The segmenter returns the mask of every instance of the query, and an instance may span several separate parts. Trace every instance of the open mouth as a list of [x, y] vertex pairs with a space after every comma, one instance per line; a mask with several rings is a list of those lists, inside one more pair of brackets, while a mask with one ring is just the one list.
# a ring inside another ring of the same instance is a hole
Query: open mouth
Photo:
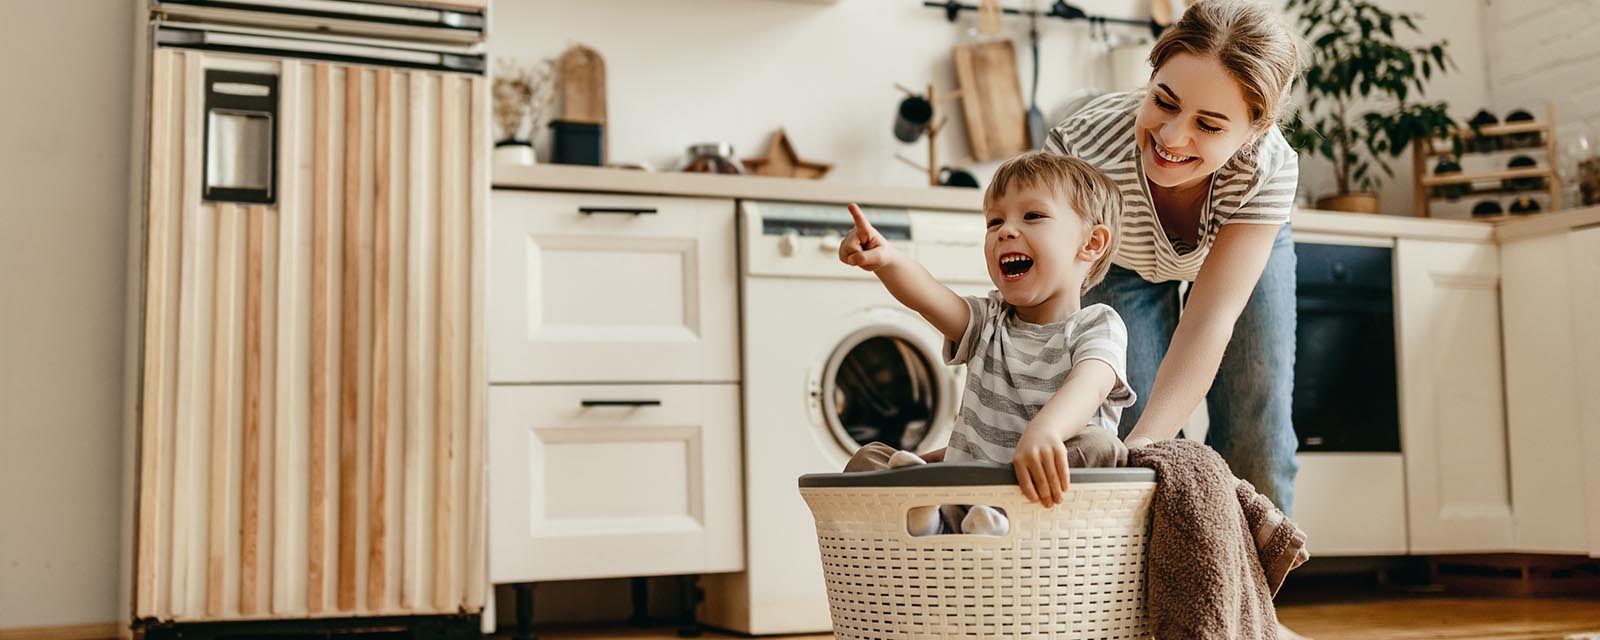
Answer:
[[1031, 269], [1034, 263], [1032, 258], [1024, 254], [1014, 252], [1003, 254], [999, 259], [999, 267], [1002, 275], [1007, 281], [1019, 279]]
[[1152, 137], [1149, 143], [1159, 166], [1169, 167], [1178, 166], [1198, 160], [1197, 156], [1189, 156], [1177, 154], [1168, 151]]

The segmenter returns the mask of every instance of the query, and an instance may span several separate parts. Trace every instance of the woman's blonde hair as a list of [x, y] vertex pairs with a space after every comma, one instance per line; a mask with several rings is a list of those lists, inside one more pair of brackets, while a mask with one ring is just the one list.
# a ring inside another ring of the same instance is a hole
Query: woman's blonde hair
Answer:
[[1202, 0], [1187, 9], [1179, 21], [1166, 30], [1152, 48], [1149, 61], [1153, 69], [1160, 69], [1165, 62], [1180, 53], [1215, 57], [1237, 82], [1244, 94], [1252, 126], [1262, 128], [1278, 122], [1286, 105], [1293, 81], [1300, 71], [1302, 44], [1277, 12], [1260, 3], [1235, 0]]
[[1089, 163], [1078, 158], [1047, 151], [1033, 151], [1011, 158], [998, 167], [985, 193], [984, 202], [986, 208], [1012, 188], [1032, 186], [1050, 190], [1063, 197], [1079, 217], [1085, 229], [1098, 225], [1105, 225], [1110, 233], [1104, 253], [1090, 266], [1079, 292], [1086, 292], [1105, 278], [1118, 246], [1123, 202], [1121, 191], [1109, 177]]

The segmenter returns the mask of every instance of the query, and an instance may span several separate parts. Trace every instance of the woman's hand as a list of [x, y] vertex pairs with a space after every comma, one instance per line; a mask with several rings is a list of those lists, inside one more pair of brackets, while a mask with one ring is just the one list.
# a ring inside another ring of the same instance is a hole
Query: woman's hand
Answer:
[[839, 243], [839, 259], [845, 264], [858, 267], [869, 272], [874, 272], [893, 263], [899, 254], [870, 223], [856, 204], [852, 203], [847, 206], [856, 225]]
[[1148, 445], [1153, 444], [1153, 440], [1149, 436], [1136, 435], [1130, 434], [1123, 444], [1130, 450], [1141, 448]]
[[1028, 499], [1049, 508], [1061, 503], [1070, 483], [1068, 470], [1067, 451], [1063, 439], [1051, 429], [1043, 428], [1036, 423], [1029, 425], [1020, 438], [1014, 454], [1013, 463], [1019, 486]]

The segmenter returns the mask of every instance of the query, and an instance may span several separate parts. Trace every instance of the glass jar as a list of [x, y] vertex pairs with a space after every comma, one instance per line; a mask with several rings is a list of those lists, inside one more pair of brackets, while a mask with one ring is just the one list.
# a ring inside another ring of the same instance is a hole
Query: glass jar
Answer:
[[686, 160], [681, 171], [690, 172], [728, 174], [744, 174], [745, 170], [742, 164], [733, 157], [733, 146], [729, 143], [704, 143], [692, 145], [687, 149]]

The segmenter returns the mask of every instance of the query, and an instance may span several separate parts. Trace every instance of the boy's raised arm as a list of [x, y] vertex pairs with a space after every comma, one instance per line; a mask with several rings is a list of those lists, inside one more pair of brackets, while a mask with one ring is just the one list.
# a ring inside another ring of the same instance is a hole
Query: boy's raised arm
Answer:
[[960, 342], [967, 327], [970, 312], [967, 302], [953, 291], [938, 282], [922, 265], [900, 253], [883, 238], [855, 204], [851, 203], [848, 208], [855, 222], [855, 228], [841, 240], [838, 256], [842, 262], [874, 273], [897, 300], [920, 314], [948, 340]]

